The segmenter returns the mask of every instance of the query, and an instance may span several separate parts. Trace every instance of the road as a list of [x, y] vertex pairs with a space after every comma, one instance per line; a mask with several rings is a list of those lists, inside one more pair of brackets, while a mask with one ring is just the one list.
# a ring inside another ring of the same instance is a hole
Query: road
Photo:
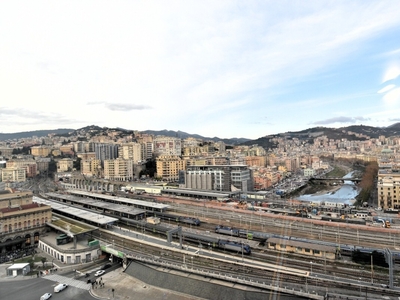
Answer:
[[54, 288], [59, 282], [43, 278], [31, 278], [33, 279], [16, 280], [0, 281], [0, 299], [24, 300], [29, 299], [40, 299], [41, 296], [47, 292], [53, 294], [52, 299], [63, 300], [77, 299], [82, 300], [88, 300], [97, 299], [90, 295], [88, 289], [84, 289], [76, 287], [70, 285], [68, 288], [61, 292], [56, 294], [54, 292]]

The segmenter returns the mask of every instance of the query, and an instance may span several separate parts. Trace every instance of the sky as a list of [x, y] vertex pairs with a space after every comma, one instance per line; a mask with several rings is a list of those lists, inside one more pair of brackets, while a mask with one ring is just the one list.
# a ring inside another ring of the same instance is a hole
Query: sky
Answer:
[[338, 128], [351, 125], [388, 126], [400, 121], [400, 1], [334, 1], [314, 0], [217, 1], [150, 1], [0, 1], [0, 133], [63, 128], [78, 129], [89, 125], [142, 131], [147, 130], [178, 130], [207, 137], [256, 139], [271, 134], [302, 130], [318, 126]]

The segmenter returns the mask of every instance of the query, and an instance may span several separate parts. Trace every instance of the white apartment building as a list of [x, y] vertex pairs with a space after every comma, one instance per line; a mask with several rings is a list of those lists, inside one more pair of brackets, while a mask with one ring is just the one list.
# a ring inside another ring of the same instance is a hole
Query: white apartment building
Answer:
[[120, 146], [118, 149], [118, 158], [126, 159], [127, 160], [131, 160], [135, 163], [141, 162], [143, 160], [142, 155], [142, 148], [141, 144], [132, 142], [133, 143], [126, 143], [120, 144]]
[[176, 155], [180, 156], [182, 151], [182, 144], [181, 139], [177, 138], [169, 137], [158, 137], [154, 138], [154, 153], [156, 156], [167, 155]]
[[134, 164], [133, 160], [128, 159], [116, 158], [118, 159], [110, 160], [104, 160], [104, 179], [119, 181], [129, 181], [133, 180], [134, 176]]

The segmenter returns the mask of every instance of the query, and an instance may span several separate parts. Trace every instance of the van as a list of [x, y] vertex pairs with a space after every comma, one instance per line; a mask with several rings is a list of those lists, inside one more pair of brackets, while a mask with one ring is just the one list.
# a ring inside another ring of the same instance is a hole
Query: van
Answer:
[[69, 286], [67, 285], [69, 284], [58, 284], [58, 285], [54, 287], [54, 292], [56, 293], [60, 292]]

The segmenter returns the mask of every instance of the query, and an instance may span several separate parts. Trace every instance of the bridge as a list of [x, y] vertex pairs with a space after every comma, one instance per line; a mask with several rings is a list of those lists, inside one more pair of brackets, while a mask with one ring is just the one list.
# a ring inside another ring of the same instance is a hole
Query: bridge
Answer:
[[357, 183], [358, 183], [363, 179], [359, 178], [344, 178], [330, 177], [326, 178], [318, 177], [312, 177], [308, 180], [311, 181], [338, 181], [342, 182], [347, 181], [351, 181]]

